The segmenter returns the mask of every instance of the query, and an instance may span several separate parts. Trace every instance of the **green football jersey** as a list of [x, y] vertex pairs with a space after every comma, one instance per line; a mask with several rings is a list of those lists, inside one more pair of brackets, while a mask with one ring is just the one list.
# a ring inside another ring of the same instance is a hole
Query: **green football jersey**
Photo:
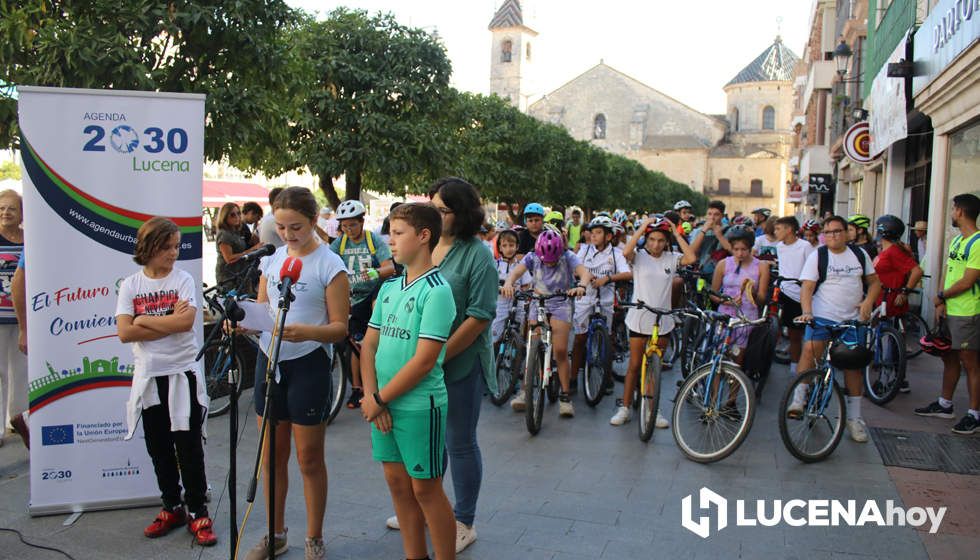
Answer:
[[[379, 390], [385, 386], [416, 353], [419, 339], [427, 339], [444, 342], [448, 339], [455, 315], [455, 305], [451, 289], [436, 266], [410, 283], [406, 282], [406, 275], [389, 279], [380, 288], [368, 327], [379, 330], [379, 340], [375, 360], [375, 366]], [[411, 390], [389, 403], [390, 408], [400, 410], [429, 410], [432, 405], [443, 406], [447, 401], [443, 367], [445, 352], [443, 347], [433, 369]]]

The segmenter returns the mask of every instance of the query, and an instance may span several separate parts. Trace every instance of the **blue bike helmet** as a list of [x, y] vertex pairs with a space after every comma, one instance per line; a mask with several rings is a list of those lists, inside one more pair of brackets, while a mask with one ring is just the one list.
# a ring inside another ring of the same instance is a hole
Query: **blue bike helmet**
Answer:
[[541, 204], [532, 202], [527, 204], [524, 209], [523, 212], [524, 215], [534, 214], [539, 215], [543, 217], [545, 213], [545, 209]]

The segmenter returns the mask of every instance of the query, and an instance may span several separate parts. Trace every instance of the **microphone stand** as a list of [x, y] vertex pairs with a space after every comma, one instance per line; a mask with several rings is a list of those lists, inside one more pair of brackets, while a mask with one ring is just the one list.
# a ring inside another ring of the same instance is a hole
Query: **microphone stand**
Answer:
[[273, 399], [278, 385], [275, 378], [275, 372], [277, 368], [282, 341], [282, 335], [290, 305], [294, 297], [290, 286], [281, 294], [278, 305], [279, 309], [273, 343], [273, 354], [269, 357], [266, 373], [266, 391], [262, 424], [254, 472], [247, 498], [248, 503], [254, 502], [261, 467], [262, 451], [267, 433], [268, 435], [268, 462], [270, 469], [268, 476], [268, 536], [267, 540], [268, 548], [267, 554], [268, 558], [275, 558], [275, 461], [276, 431], [277, 421], [271, 417]]

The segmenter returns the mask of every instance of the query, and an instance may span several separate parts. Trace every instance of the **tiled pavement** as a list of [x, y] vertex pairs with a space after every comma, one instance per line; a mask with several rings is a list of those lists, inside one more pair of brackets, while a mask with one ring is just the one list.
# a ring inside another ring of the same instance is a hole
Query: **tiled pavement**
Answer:
[[[506, 559], [691, 558], [855, 559], [860, 558], [921, 559], [969, 558], [978, 548], [975, 506], [980, 493], [979, 478], [885, 468], [873, 444], [858, 445], [845, 439], [831, 459], [816, 465], [801, 465], [782, 448], [774, 412], [788, 376], [784, 368], [776, 367], [748, 439], [735, 454], [719, 464], [701, 465], [683, 459], [668, 430], [659, 430], [649, 445], [637, 440], [635, 422], [617, 429], [607, 425], [613, 406], [611, 397], [593, 411], [577, 398], [577, 418], [560, 421], [555, 408], [547, 409], [544, 429], [533, 439], [524, 430], [523, 417], [485, 403], [479, 433], [485, 462], [484, 483], [477, 519], [478, 541], [461, 558], [502, 560]], [[222, 540], [215, 549], [192, 548], [184, 531], [153, 541], [142, 538], [141, 529], [154, 516], [154, 509], [87, 513], [70, 527], [63, 527], [64, 516], [31, 519], [25, 513], [28, 489], [26, 453], [10, 436], [0, 454], [0, 526], [18, 528], [33, 541], [65, 549], [79, 559], [168, 558], [228, 558], [227, 505], [221, 487], [227, 473], [226, 420], [210, 422], [209, 475], [216, 489], [212, 508]], [[732, 499], [790, 498], [889, 499], [916, 505], [935, 503], [937, 494], [926, 491], [931, 487], [947, 492], [939, 497], [957, 501], [938, 536], [905, 527], [807, 528], [730, 526], [704, 540], [681, 528], [681, 499], [705, 486]], [[384, 520], [392, 511], [380, 467], [371, 461], [367, 426], [354, 414], [344, 410], [327, 434], [327, 458], [330, 475], [330, 491], [325, 529], [328, 558], [387, 559], [402, 558], [399, 533], [384, 529]], [[901, 396], [886, 410], [866, 414], [873, 424], [892, 413], [906, 421], [911, 406], [934, 397], [938, 376], [924, 372], [937, 364], [926, 357], [916, 360], [913, 396]], [[294, 461], [291, 467], [292, 486], [287, 511], [293, 547], [283, 558], [302, 558], [303, 509], [300, 478]], [[9, 533], [0, 533], [0, 558], [58, 558], [54, 554], [24, 547]], [[243, 481], [253, 462], [256, 431], [253, 415], [249, 414], [239, 460], [239, 481]], [[252, 546], [264, 531], [264, 508], [258, 503], [244, 537], [244, 547]], [[244, 496], [246, 484], [241, 482], [238, 495]], [[677, 374], [668, 374], [668, 388]], [[663, 406], [671, 405], [665, 390]], [[241, 401], [250, 403], [250, 390]]]

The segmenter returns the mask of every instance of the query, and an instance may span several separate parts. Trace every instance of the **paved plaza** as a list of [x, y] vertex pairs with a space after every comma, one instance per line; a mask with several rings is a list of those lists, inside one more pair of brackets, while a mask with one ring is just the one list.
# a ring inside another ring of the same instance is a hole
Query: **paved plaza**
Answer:
[[[575, 419], [561, 420], [555, 407], [548, 409], [541, 434], [529, 437], [522, 416], [484, 402], [479, 435], [485, 463], [484, 484], [477, 517], [478, 541], [460, 557], [475, 560], [532, 559], [553, 560], [634, 558], [915, 559], [971, 558], [980, 547], [976, 514], [980, 477], [885, 467], [874, 443], [856, 444], [846, 438], [829, 461], [803, 466], [784, 451], [774, 414], [788, 376], [784, 367], [776, 366], [747, 440], [735, 454], [719, 463], [704, 466], [684, 459], [668, 430], [658, 430], [649, 445], [638, 441], [635, 421], [617, 429], [607, 423], [614, 409], [611, 397], [592, 410], [577, 396]], [[190, 536], [183, 530], [154, 541], [142, 537], [142, 529], [155, 515], [155, 508], [83, 514], [73, 526], [63, 526], [66, 516], [31, 518], [25, 513], [28, 496], [27, 455], [13, 436], [0, 451], [0, 526], [18, 529], [31, 541], [64, 549], [79, 559], [228, 558], [228, 504], [223, 487], [227, 474], [227, 418], [219, 418], [209, 423], [208, 473], [215, 490], [211, 506], [221, 541], [214, 549], [192, 548]], [[344, 409], [327, 433], [327, 462], [331, 481], [325, 532], [328, 558], [402, 559], [400, 536], [383, 525], [392, 511], [380, 466], [371, 461], [368, 426], [354, 413]], [[682, 498], [694, 494], [695, 517], [708, 514], [697, 509], [699, 488], [707, 487], [729, 499], [873, 499], [907, 506], [945, 505], [950, 506], [938, 535], [910, 527], [736, 527], [731, 514], [728, 527], [703, 539], [681, 527]], [[924, 355], [912, 362], [912, 395], [901, 395], [884, 410], [865, 401], [864, 409], [870, 425], [948, 432], [950, 421], [914, 418], [910, 409], [936, 396], [939, 360]], [[292, 548], [283, 559], [303, 558], [304, 511], [299, 473], [293, 461], [287, 515]], [[256, 444], [255, 416], [249, 411], [239, 457], [239, 497], [243, 498]], [[0, 558], [60, 558], [55, 553], [24, 547], [13, 534], [0, 532]], [[245, 532], [243, 548], [251, 547], [265, 530], [264, 506], [258, 503]], [[961, 382], [956, 409], [965, 411], [965, 387]], [[662, 406], [670, 407], [671, 391], [664, 390]], [[668, 372], [666, 387], [673, 387], [677, 372]], [[241, 400], [251, 403], [251, 390]]]

